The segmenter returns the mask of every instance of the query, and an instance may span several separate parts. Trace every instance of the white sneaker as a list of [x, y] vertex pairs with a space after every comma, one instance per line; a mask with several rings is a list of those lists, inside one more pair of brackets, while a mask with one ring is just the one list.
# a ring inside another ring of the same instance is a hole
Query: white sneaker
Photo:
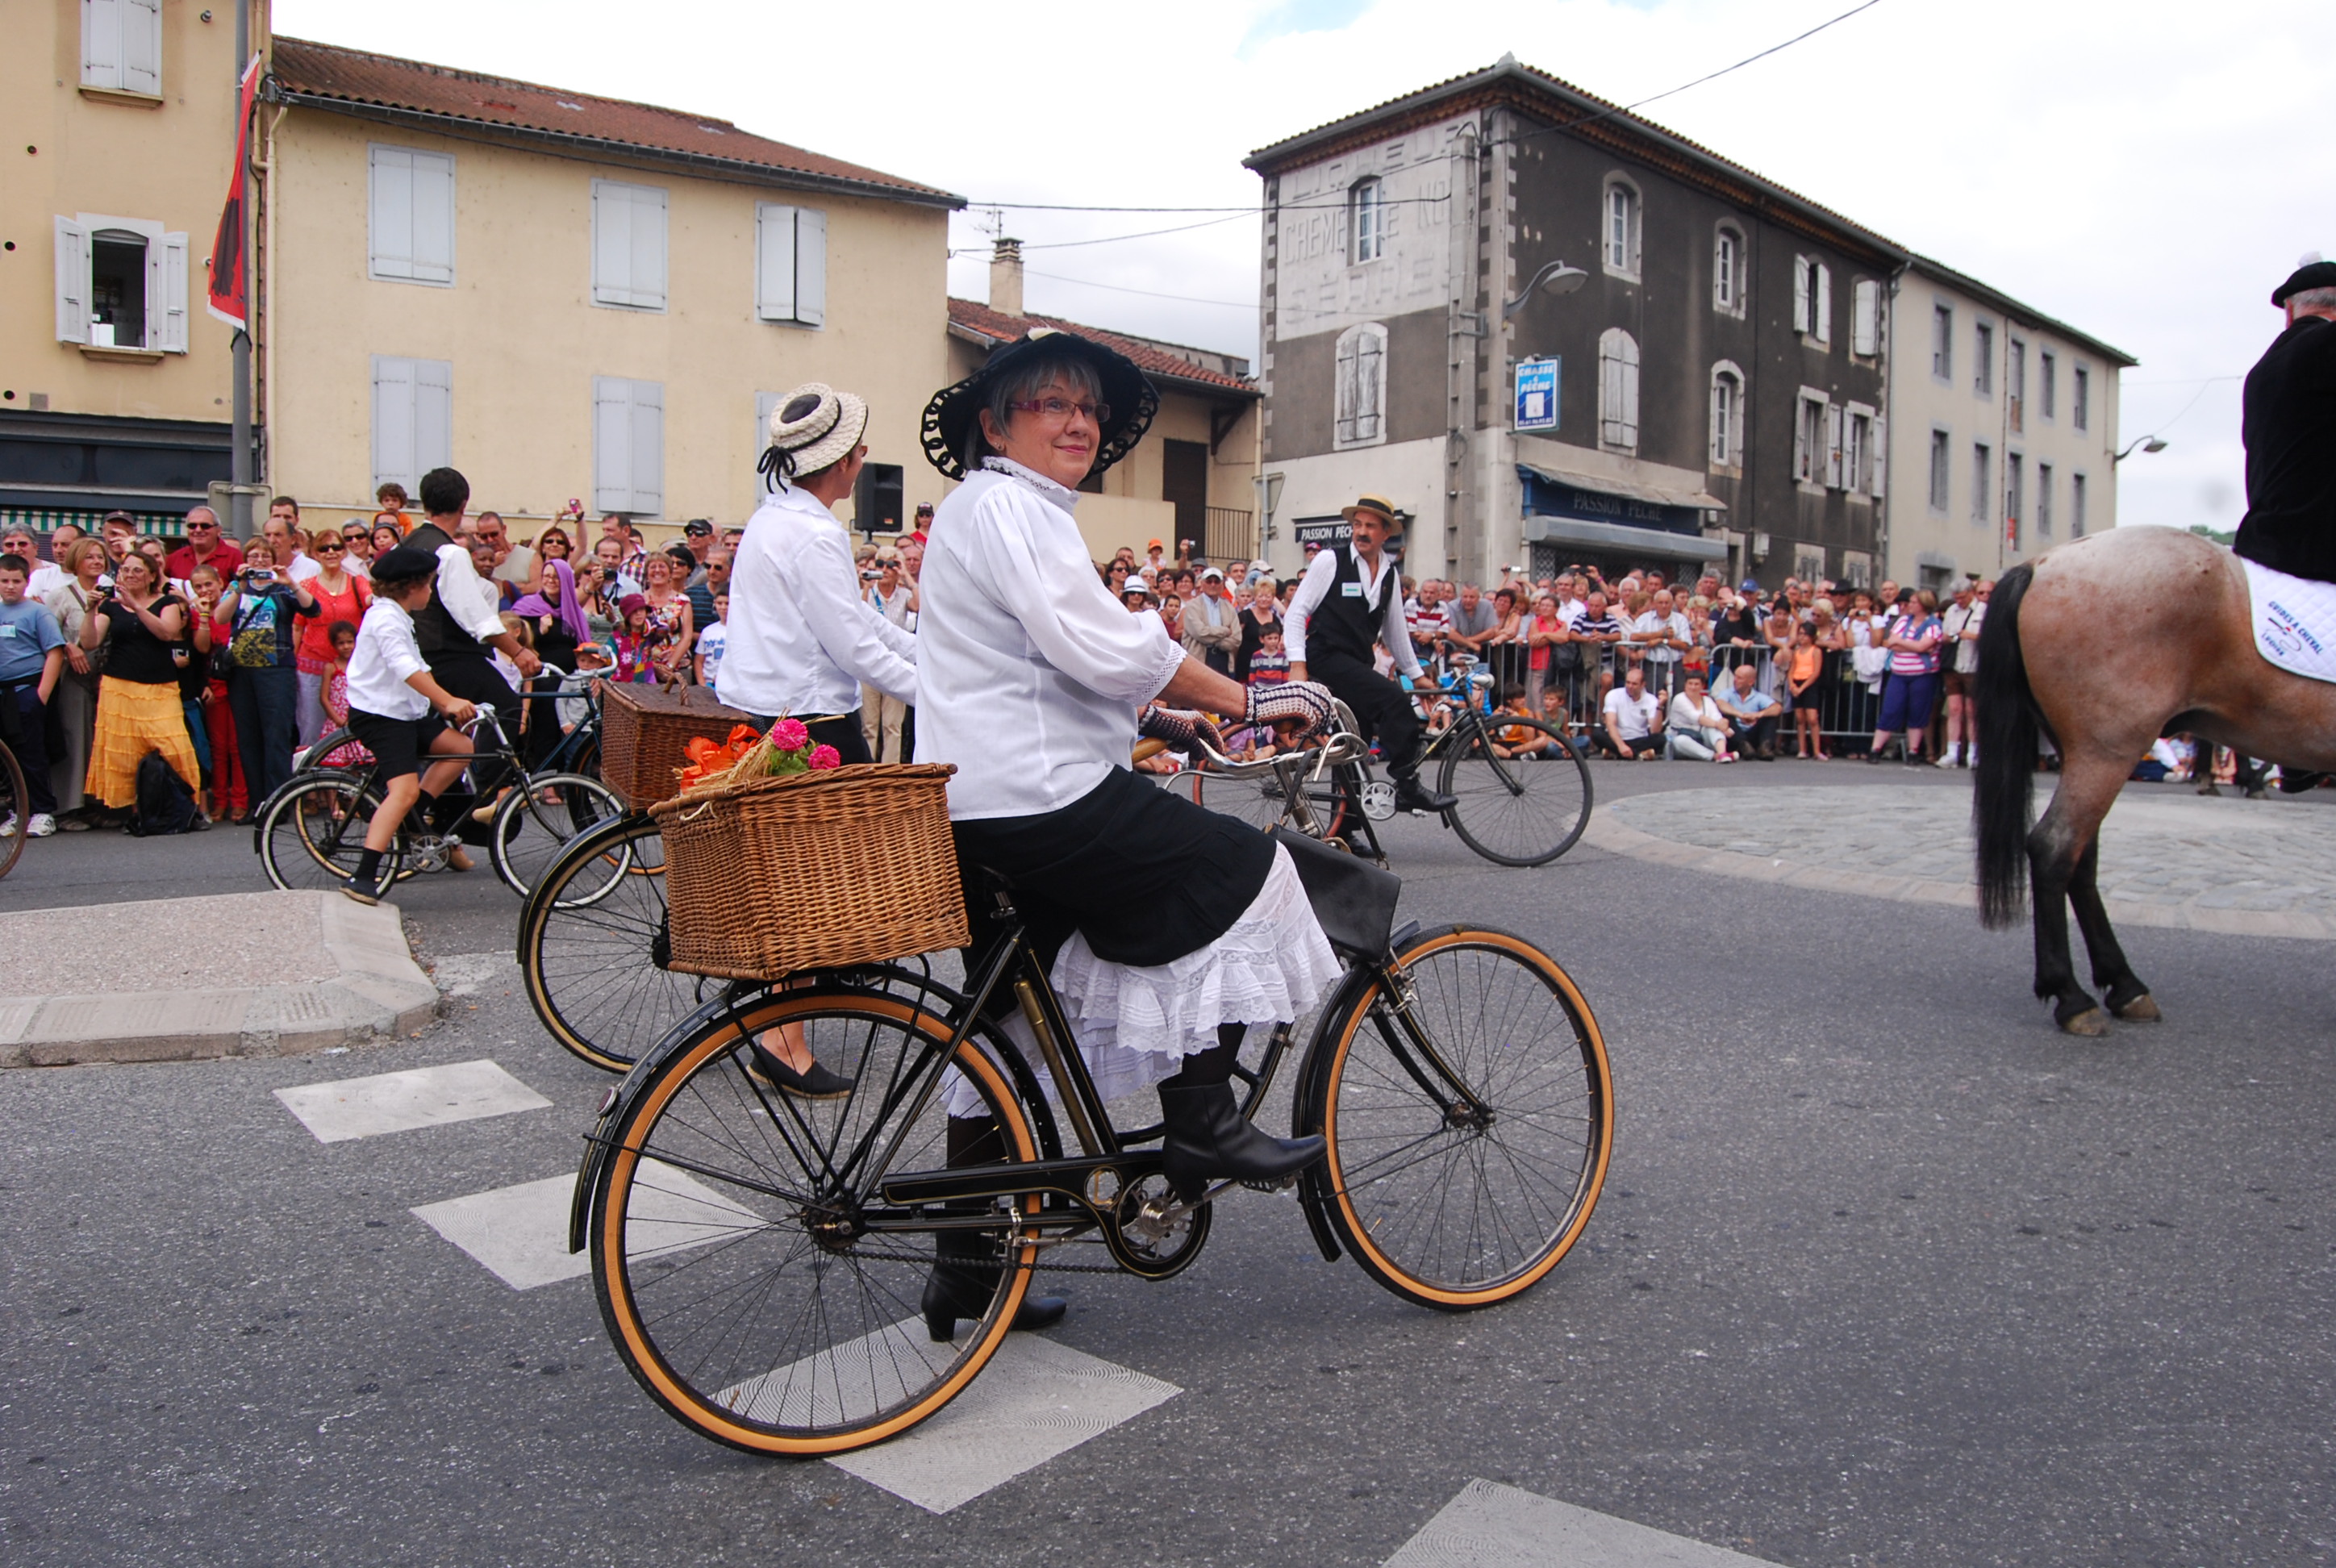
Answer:
[[18, 825], [17, 819], [12, 813], [4, 823], [0, 823], [0, 838], [13, 837], [16, 833]]
[[54, 835], [57, 831], [57, 825], [54, 816], [48, 813], [34, 813], [30, 818], [26, 829], [26, 836], [30, 838], [43, 838]]

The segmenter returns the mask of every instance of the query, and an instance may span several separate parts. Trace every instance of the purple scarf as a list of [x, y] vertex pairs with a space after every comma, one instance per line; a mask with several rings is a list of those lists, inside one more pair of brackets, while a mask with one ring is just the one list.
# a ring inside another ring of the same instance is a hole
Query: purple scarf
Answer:
[[526, 617], [555, 616], [570, 637], [579, 643], [591, 640], [580, 605], [572, 570], [564, 560], [554, 559], [547, 562], [558, 585], [559, 602], [555, 607], [538, 593], [525, 596], [511, 607], [514, 613]]

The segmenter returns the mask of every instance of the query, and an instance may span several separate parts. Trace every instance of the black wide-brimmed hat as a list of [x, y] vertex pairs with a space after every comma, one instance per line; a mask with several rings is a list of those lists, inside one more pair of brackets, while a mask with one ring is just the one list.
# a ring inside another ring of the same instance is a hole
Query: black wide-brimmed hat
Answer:
[[948, 478], [967, 478], [968, 459], [978, 461], [978, 415], [998, 379], [1040, 358], [1069, 358], [1083, 363], [1095, 373], [1101, 390], [1099, 401], [1109, 407], [1110, 417], [1101, 423], [1099, 446], [1090, 472], [1100, 473], [1122, 459], [1139, 443], [1157, 411], [1158, 392], [1131, 359], [1103, 345], [1072, 333], [1046, 327], [1034, 327], [1023, 337], [993, 351], [986, 363], [972, 375], [936, 394], [924, 409], [920, 440], [929, 461]]
[[2288, 297], [2295, 293], [2336, 287], [2336, 263], [2315, 258], [2302, 264], [2272, 295], [2272, 305], [2283, 307]]

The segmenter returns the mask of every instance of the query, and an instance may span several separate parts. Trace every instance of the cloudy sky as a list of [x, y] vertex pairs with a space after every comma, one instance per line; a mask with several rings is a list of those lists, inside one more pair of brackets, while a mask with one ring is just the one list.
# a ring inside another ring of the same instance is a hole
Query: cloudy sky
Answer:
[[[2124, 380], [2123, 433], [2164, 430], [2170, 449], [2121, 464], [2120, 521], [2234, 526], [2242, 506], [2237, 381], [2279, 328], [2267, 293], [2307, 249], [2336, 254], [2336, 161], [2325, 150], [2326, 107], [2336, 101], [2336, 6], [2308, 1], [1882, 0], [1786, 52], [1646, 108], [1645, 116], [2136, 355]], [[1181, 0], [1152, 5], [863, 4], [833, 7], [677, 0], [652, 8], [610, 1], [276, 0], [280, 33], [720, 115], [754, 131], [992, 202], [1161, 208], [1250, 208], [1260, 191], [1240, 161], [1249, 150], [1513, 53], [1522, 61], [1620, 103], [1650, 98], [1781, 42], [1848, 9], [1856, 0], [1549, 0], [1528, 6], [1456, 6], [1448, 0]], [[1049, 211], [1007, 207], [1004, 230], [1026, 240], [1032, 309], [1246, 354], [1255, 350], [1259, 225], [1247, 214]], [[953, 223], [952, 291], [982, 297], [994, 213], [971, 209]]]

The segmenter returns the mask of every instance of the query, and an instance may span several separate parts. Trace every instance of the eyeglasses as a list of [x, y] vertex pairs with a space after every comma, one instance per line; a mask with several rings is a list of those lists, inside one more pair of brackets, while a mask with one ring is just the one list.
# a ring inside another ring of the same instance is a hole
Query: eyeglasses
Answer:
[[218, 531], [219, 525], [215, 522], [200, 523], [189, 522], [185, 525], [187, 531], [191, 532], [197, 531], [214, 532]]
[[1052, 396], [1010, 403], [1009, 408], [1039, 415], [1051, 421], [1066, 422], [1075, 413], [1099, 424], [1110, 421], [1112, 406], [1105, 403], [1077, 403]]
[[346, 546], [342, 541], [331, 540], [321, 540], [314, 547], [318, 553], [331, 553], [345, 552]]

